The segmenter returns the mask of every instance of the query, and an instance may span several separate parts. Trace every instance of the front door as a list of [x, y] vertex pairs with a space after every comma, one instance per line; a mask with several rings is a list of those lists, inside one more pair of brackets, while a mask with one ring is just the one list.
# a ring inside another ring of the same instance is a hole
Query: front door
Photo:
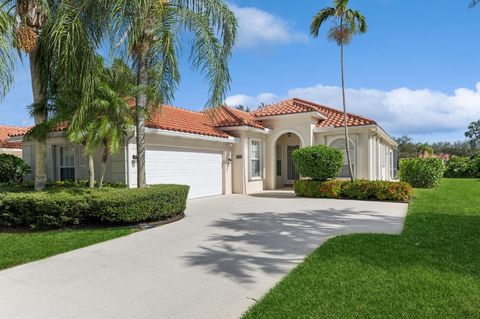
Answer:
[[292, 157], [292, 153], [296, 150], [300, 148], [298, 144], [293, 146], [287, 146], [287, 179], [286, 183], [287, 185], [291, 185], [295, 182], [294, 181], [299, 179], [299, 174], [295, 167]]

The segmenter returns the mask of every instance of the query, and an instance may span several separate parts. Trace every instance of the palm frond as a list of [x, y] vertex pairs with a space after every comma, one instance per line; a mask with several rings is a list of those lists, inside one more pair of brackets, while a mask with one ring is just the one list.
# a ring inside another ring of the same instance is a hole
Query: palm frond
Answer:
[[0, 4], [0, 101], [10, 89], [13, 84], [13, 77], [15, 53], [13, 46], [13, 32], [15, 24], [15, 19], [12, 13], [12, 8], [9, 0]]
[[324, 23], [325, 23], [329, 20], [335, 18], [335, 12], [336, 12], [335, 8], [325, 8], [321, 10], [314, 17], [310, 27], [310, 32], [313, 37], [318, 37], [319, 33], [320, 30]]
[[470, 4], [469, 5], [470, 8], [472, 8], [479, 4], [480, 2], [480, 0], [471, 0]]

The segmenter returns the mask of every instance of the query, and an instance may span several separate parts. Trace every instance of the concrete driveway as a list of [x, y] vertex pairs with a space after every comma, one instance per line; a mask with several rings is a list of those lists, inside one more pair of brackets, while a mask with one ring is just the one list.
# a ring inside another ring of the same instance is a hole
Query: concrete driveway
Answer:
[[342, 234], [368, 232], [397, 234], [401, 232], [407, 208], [405, 204], [294, 198], [289, 192], [270, 192], [252, 196], [235, 195], [189, 201], [186, 218], [176, 223], [74, 251], [0, 272], [0, 318], [65, 319], [92, 318], [196, 318], [238, 318], [308, 254], [329, 238]]

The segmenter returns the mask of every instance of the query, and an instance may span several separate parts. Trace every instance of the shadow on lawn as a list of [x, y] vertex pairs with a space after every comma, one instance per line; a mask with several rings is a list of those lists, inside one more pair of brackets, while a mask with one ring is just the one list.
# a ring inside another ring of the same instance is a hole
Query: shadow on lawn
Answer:
[[235, 219], [222, 219], [216, 222], [211, 226], [225, 230], [225, 234], [219, 233], [209, 238], [208, 242], [191, 254], [185, 257], [188, 265], [203, 267], [211, 272], [220, 273], [238, 282], [248, 283], [253, 281], [252, 273], [259, 269], [266, 273], [279, 273], [284, 274], [322, 243], [333, 236], [344, 234], [368, 232], [379, 232], [400, 233], [403, 222], [403, 218], [362, 211], [325, 209], [318, 210], [283, 213], [266, 212], [241, 214]]

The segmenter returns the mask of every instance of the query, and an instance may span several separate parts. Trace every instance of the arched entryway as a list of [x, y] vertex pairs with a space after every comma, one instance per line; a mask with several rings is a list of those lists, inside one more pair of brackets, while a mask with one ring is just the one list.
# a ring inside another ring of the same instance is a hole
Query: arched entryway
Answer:
[[286, 131], [280, 133], [273, 139], [274, 143], [272, 143], [273, 148], [272, 153], [274, 156], [272, 157], [273, 161], [272, 165], [273, 169], [273, 183], [274, 189], [277, 189], [293, 185], [294, 181], [300, 178], [299, 174], [294, 165], [291, 155], [295, 150], [305, 146], [305, 143], [300, 133], [292, 131]]

